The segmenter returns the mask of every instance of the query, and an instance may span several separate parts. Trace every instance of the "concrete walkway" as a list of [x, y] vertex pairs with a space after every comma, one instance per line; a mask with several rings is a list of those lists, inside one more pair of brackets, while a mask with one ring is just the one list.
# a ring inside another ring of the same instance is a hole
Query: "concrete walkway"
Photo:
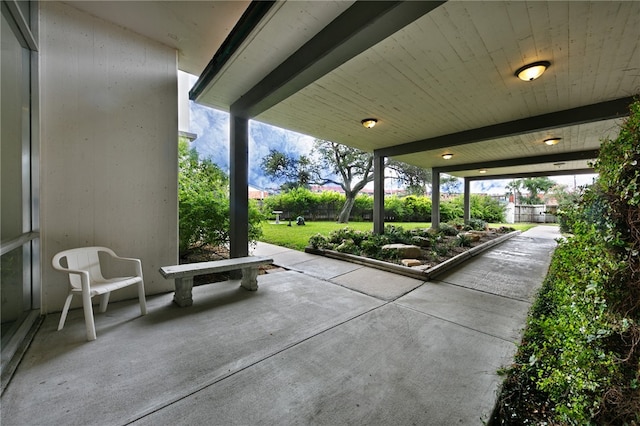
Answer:
[[229, 282], [195, 287], [193, 307], [181, 308], [171, 303], [172, 293], [148, 297], [149, 314], [141, 318], [135, 300], [110, 304], [108, 313], [96, 315], [97, 341], [86, 342], [81, 309], [70, 312], [64, 331], [56, 332], [58, 315], [48, 315], [1, 400], [2, 425], [76, 424], [81, 425], [215, 425], [362, 424], [481, 425], [491, 414], [500, 380], [495, 371], [511, 362], [534, 294], [545, 276], [558, 233], [557, 227], [540, 226], [509, 240], [428, 283], [373, 269], [260, 243], [254, 254], [269, 255], [288, 271], [259, 276], [260, 290], [250, 293]]

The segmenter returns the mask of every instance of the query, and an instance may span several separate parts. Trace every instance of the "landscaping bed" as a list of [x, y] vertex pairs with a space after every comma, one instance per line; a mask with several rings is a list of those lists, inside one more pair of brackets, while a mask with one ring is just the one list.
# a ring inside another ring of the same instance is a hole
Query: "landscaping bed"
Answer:
[[405, 230], [401, 227], [387, 226], [383, 235], [355, 230], [347, 227], [332, 232], [327, 236], [318, 234], [310, 238], [310, 245], [304, 250], [307, 252], [365, 265], [420, 279], [428, 280], [479, 253], [499, 243], [520, 233], [510, 228], [486, 228], [482, 231], [469, 229], [464, 231], [445, 224], [437, 231], [431, 228], [421, 228]]

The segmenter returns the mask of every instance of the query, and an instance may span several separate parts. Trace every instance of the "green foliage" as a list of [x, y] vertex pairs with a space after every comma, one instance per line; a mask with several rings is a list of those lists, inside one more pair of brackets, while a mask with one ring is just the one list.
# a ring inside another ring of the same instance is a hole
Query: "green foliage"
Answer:
[[401, 198], [396, 196], [386, 197], [384, 202], [385, 218], [388, 218], [389, 221], [402, 221], [402, 218], [405, 217], [405, 211], [404, 204]]
[[458, 245], [462, 247], [470, 247], [472, 242], [470, 238], [467, 235], [463, 234], [458, 234]]
[[431, 199], [427, 197], [419, 197], [414, 195], [410, 195], [402, 198], [404, 214], [403, 221], [413, 221], [430, 220], [431, 216]]
[[[303, 251], [309, 244], [309, 239], [319, 232], [322, 235], [327, 235], [333, 230], [344, 227], [344, 225], [333, 221], [306, 221], [306, 226], [295, 226], [289, 227], [283, 224], [277, 225], [273, 224], [272, 219], [262, 222], [262, 235], [259, 240], [261, 241], [290, 248]], [[371, 222], [350, 222], [349, 227], [366, 232], [372, 230], [373, 226]], [[430, 228], [431, 224], [428, 222], [414, 222], [401, 224], [408, 229], [414, 228], [423, 230]], [[518, 230], [525, 231], [536, 225], [528, 224], [516, 224], [514, 225]], [[512, 227], [507, 228], [498, 224], [491, 224], [492, 227], [499, 228], [499, 232], [509, 232], [515, 229]], [[423, 233], [427, 231], [420, 231]]]
[[439, 232], [444, 235], [447, 236], [455, 236], [459, 234], [459, 231], [453, 226], [447, 223], [441, 223], [440, 225]]
[[[637, 230], [640, 217], [640, 100], [636, 100], [630, 107], [630, 115], [625, 121], [616, 140], [603, 140], [598, 158], [594, 165], [600, 176], [599, 180], [606, 202], [610, 208], [604, 213], [607, 221], [623, 239], [629, 240], [633, 229]], [[637, 245], [635, 249], [640, 249]]]
[[[293, 217], [303, 215], [307, 219], [312, 219], [321, 211], [336, 211], [341, 209], [347, 199], [343, 194], [329, 191], [318, 193], [313, 193], [307, 189], [301, 188], [295, 188], [281, 194], [268, 197], [264, 200], [262, 210], [265, 215], [270, 215], [272, 211], [279, 210], [287, 212]], [[397, 222], [410, 222], [431, 221], [431, 198], [412, 195], [403, 197], [394, 196], [385, 198], [384, 205], [386, 220]], [[496, 200], [491, 197], [477, 194], [471, 194], [470, 201], [470, 210], [472, 218], [483, 220], [487, 222], [499, 223], [504, 220], [504, 207]], [[458, 196], [441, 202], [441, 222], [448, 222], [457, 220], [462, 221], [463, 211], [463, 196]], [[360, 221], [365, 213], [371, 214], [373, 207], [373, 196], [361, 194], [355, 198], [351, 219]]]
[[[344, 227], [331, 231], [328, 236], [317, 234], [310, 237], [308, 244], [315, 248], [327, 249], [357, 255], [362, 255], [372, 258], [389, 261], [399, 261], [396, 251], [391, 250], [381, 250], [384, 245], [393, 243], [414, 244], [416, 238], [429, 238], [431, 249], [436, 257], [447, 255], [451, 247], [448, 243], [441, 242], [441, 237], [444, 233], [435, 233], [429, 228], [422, 228], [406, 229], [399, 226], [387, 225], [383, 234], [374, 234], [371, 230], [365, 231], [354, 229], [350, 227]], [[453, 240], [452, 245], [464, 245], [464, 240]]]
[[637, 165], [640, 160], [640, 102], [635, 102], [630, 108], [631, 114], [624, 124], [617, 139], [604, 141], [595, 165], [600, 177], [593, 185], [583, 191], [577, 206], [569, 198], [561, 210], [561, 216], [574, 235], [559, 245], [554, 254], [548, 276], [531, 311], [523, 340], [500, 397], [499, 412], [503, 424], [543, 423], [550, 424], [637, 424], [640, 420], [640, 225], [640, 171]]
[[580, 190], [572, 193], [566, 193], [561, 196], [557, 196], [558, 202], [558, 208], [556, 214], [560, 228], [560, 231], [564, 233], [573, 233], [573, 227], [580, 218], [578, 210], [580, 201], [582, 197], [582, 193], [585, 188], [580, 188]]
[[487, 227], [488, 226], [487, 222], [481, 219], [477, 219], [473, 218], [469, 220], [468, 226], [471, 230], [484, 231]]
[[[187, 141], [183, 138], [179, 143], [179, 180], [178, 184], [179, 210], [179, 251], [182, 258], [192, 249], [208, 244], [216, 246], [229, 244], [229, 197], [228, 178], [220, 168], [207, 159], [199, 159], [196, 150], [189, 150]], [[252, 203], [249, 210], [249, 239], [255, 241], [261, 234], [260, 222], [262, 217], [256, 206]]]
[[539, 296], [531, 310], [525, 335], [517, 356], [513, 374], [533, 382], [536, 389], [548, 397], [550, 406], [554, 407], [554, 420], [574, 424], [589, 424], [600, 407], [600, 394], [620, 376], [616, 366], [616, 356], [608, 348], [609, 336], [621, 329], [623, 323], [610, 315], [607, 309], [606, 284], [625, 264], [611, 253], [595, 227], [583, 230], [573, 238], [560, 243], [554, 254], [550, 270]]
[[[535, 178], [517, 179], [510, 182], [506, 185], [507, 194], [513, 194], [515, 197], [515, 204], [527, 204], [531, 205], [544, 203], [542, 196], [557, 184], [547, 177], [537, 177]], [[522, 191], [524, 189], [528, 190], [528, 195], [523, 195]]]

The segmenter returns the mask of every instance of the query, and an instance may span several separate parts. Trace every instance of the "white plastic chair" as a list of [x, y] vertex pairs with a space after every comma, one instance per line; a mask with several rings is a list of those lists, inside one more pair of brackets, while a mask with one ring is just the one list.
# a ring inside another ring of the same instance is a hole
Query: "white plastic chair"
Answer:
[[[101, 296], [99, 312], [105, 312], [111, 291], [137, 284], [141, 314], [146, 315], [146, 304], [141, 262], [139, 259], [118, 257], [111, 249], [104, 247], [83, 247], [62, 251], [53, 257], [52, 264], [55, 269], [69, 274], [70, 290], [65, 302], [59, 324], [58, 331], [63, 328], [73, 295], [78, 293], [82, 296], [87, 336], [88, 341], [96, 340], [96, 335], [91, 298], [97, 295]], [[100, 251], [109, 254], [112, 258], [131, 263], [135, 266], [136, 276], [110, 278], [104, 278], [101, 270], [99, 256]], [[62, 258], [66, 258], [66, 267], [61, 262]]]

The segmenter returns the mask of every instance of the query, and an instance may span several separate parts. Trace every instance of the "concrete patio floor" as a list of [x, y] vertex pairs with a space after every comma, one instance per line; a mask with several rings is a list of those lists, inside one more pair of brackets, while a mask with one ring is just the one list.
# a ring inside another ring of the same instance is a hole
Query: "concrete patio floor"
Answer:
[[46, 318], [3, 395], [0, 412], [2, 425], [124, 425], [205, 425], [363, 424], [480, 425], [490, 417], [501, 380], [495, 371], [511, 362], [533, 298], [544, 278], [559, 233], [557, 227], [539, 226], [504, 242], [432, 281], [424, 282], [363, 266], [260, 243], [254, 254], [267, 255], [289, 270], [260, 276], [258, 292], [244, 291], [236, 281], [194, 287], [194, 306], [182, 309], [171, 303], [172, 293], [148, 297], [148, 314], [141, 318], [135, 301], [112, 303], [105, 314], [96, 314], [97, 341], [86, 342], [81, 309], [71, 311], [64, 329], [57, 333], [58, 313]]

